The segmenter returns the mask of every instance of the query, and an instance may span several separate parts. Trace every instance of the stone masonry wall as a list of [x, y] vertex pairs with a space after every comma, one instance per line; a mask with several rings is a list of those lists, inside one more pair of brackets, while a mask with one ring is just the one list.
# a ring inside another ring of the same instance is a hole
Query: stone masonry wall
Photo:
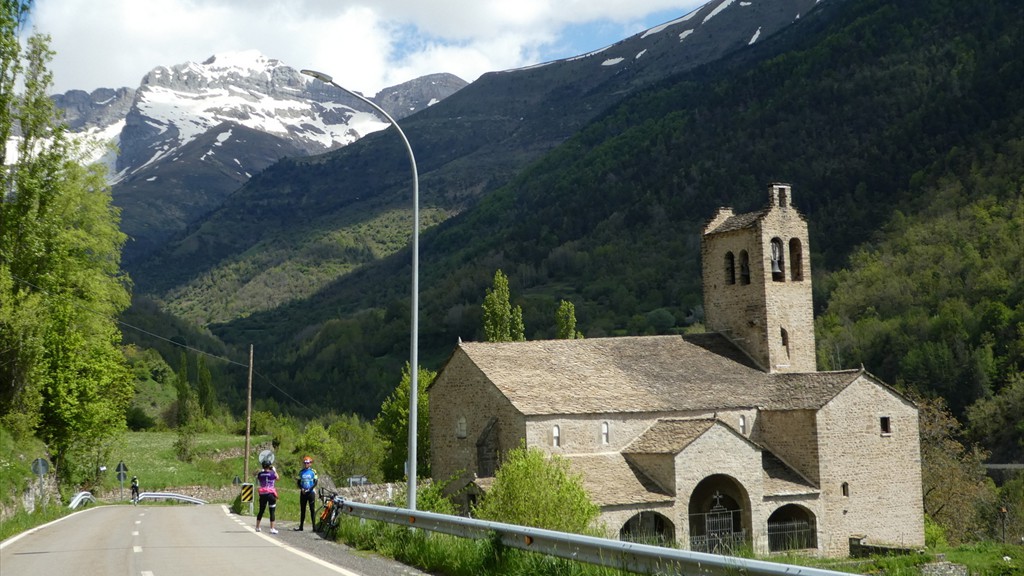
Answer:
[[[498, 418], [499, 448], [502, 453], [517, 447], [526, 434], [525, 420], [460, 350], [456, 350], [448, 364], [429, 389], [431, 426], [431, 464], [433, 478], [447, 480], [457, 473], [461, 474], [459, 479], [449, 485], [453, 490], [461, 488], [471, 481], [477, 473], [477, 441], [493, 416]], [[460, 429], [460, 418], [465, 420], [465, 435]]]
[[[848, 555], [850, 537], [862, 537], [867, 544], [915, 548], [924, 546], [921, 470], [917, 409], [910, 403], [864, 374], [818, 412], [818, 424], [822, 499], [825, 504], [823, 523], [829, 527], [829, 541], [820, 543], [829, 555]], [[881, 417], [890, 418], [891, 434], [881, 431]], [[843, 494], [843, 484], [847, 485], [848, 495]]]
[[[724, 333], [751, 356], [764, 370], [785, 372], [810, 372], [816, 370], [811, 280], [809, 238], [806, 220], [791, 204], [788, 185], [784, 187], [787, 196], [785, 204], [780, 205], [779, 186], [773, 186], [771, 195], [772, 205], [758, 220], [744, 227], [703, 236], [702, 247], [704, 306], [708, 330]], [[770, 260], [770, 243], [773, 238], [778, 238], [783, 242], [784, 281], [773, 281]], [[731, 210], [722, 210], [704, 230], [711, 231], [731, 214]], [[749, 284], [744, 284], [739, 264], [746, 252], [749, 269]], [[798, 256], [801, 279], [793, 279], [791, 259]], [[730, 275], [727, 271], [727, 253], [733, 253], [735, 274]], [[797, 255], [790, 252], [791, 240], [800, 248]], [[782, 334], [783, 328], [786, 332], [785, 343]]]
[[794, 468], [812, 482], [819, 482], [818, 442], [815, 412], [810, 410], [793, 410], [789, 411], [765, 411], [758, 416], [751, 439], [770, 447], [777, 456]]

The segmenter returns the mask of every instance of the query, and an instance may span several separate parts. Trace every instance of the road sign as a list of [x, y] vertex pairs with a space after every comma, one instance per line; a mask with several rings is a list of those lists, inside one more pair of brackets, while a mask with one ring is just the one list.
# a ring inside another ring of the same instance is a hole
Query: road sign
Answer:
[[120, 482], [124, 482], [127, 476], [125, 471], [118, 471], [117, 474], [117, 478]]
[[31, 465], [31, 469], [34, 474], [38, 476], [43, 476], [48, 473], [49, 466], [48, 462], [42, 458], [38, 458], [33, 461]]
[[117, 472], [122, 473], [127, 472], [128, 470], [127, 466], [125, 465], [123, 461], [120, 461], [116, 469]]
[[253, 502], [253, 489], [254, 485], [251, 483], [243, 483], [241, 490], [241, 502]]

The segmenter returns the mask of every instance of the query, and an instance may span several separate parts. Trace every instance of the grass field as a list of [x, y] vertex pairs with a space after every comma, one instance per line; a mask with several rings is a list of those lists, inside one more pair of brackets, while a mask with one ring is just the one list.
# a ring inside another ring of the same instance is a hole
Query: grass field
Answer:
[[[188, 486], [205, 486], [211, 488], [223, 488], [231, 485], [236, 476], [243, 482], [245, 440], [243, 436], [230, 434], [197, 434], [196, 439], [196, 457], [191, 464], [177, 460], [174, 447], [178, 435], [174, 432], [128, 432], [124, 439], [112, 452], [110, 460], [104, 464], [107, 468], [102, 485], [107, 490], [120, 489], [115, 467], [122, 461], [128, 469], [125, 487], [129, 485], [131, 476], [138, 476], [142, 491], [162, 491], [169, 488]], [[257, 446], [269, 444], [270, 437], [252, 437], [251, 442], [250, 475], [259, 469], [256, 460]]]

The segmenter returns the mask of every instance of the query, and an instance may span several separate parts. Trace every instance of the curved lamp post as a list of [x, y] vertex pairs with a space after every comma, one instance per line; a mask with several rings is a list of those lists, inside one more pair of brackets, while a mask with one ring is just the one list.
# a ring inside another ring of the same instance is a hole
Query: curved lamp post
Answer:
[[412, 263], [411, 314], [411, 334], [408, 457], [407, 469], [408, 483], [408, 491], [407, 507], [412, 510], [416, 510], [417, 448], [418, 370], [418, 252], [419, 237], [418, 173], [413, 151], [405, 134], [395, 120], [384, 110], [372, 101], [357, 93], [349, 90], [334, 82], [332, 76], [319, 72], [305, 69], [300, 72], [337, 88], [362, 101], [384, 116], [399, 134], [406, 148], [411, 166], [413, 179], [413, 216]]

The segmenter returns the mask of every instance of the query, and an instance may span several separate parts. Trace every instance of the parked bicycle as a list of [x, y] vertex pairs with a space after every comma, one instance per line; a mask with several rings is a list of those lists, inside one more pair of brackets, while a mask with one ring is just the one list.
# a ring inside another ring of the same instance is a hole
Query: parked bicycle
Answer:
[[314, 530], [322, 533], [325, 538], [334, 541], [337, 531], [340, 522], [341, 508], [344, 503], [344, 498], [336, 492], [323, 488], [319, 488], [319, 497], [321, 504], [315, 516], [315, 521]]

